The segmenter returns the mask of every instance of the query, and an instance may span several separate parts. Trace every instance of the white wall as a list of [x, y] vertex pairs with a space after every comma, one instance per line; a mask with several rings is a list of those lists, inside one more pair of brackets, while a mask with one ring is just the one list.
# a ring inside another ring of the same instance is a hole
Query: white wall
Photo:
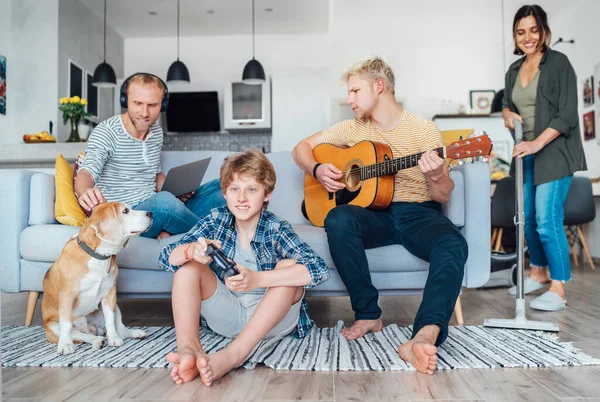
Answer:
[[[232, 78], [240, 79], [245, 65], [252, 57], [252, 35], [236, 36], [180, 37], [180, 59], [189, 69], [191, 84], [169, 85], [169, 91], [174, 92], [197, 91], [218, 91], [221, 120], [221, 126], [223, 126], [223, 95], [225, 84]], [[256, 59], [262, 64], [266, 74], [270, 76], [291, 70], [300, 72], [305, 69], [325, 68], [327, 62], [328, 40], [327, 35], [261, 35], [256, 37]], [[141, 71], [153, 73], [165, 80], [169, 66], [177, 59], [175, 36], [168, 38], [125, 39], [125, 76]]]
[[6, 31], [3, 24], [8, 16], [9, 20], [7, 38], [10, 43], [7, 48], [10, 53], [7, 58], [7, 115], [0, 120], [0, 143], [18, 143], [22, 141], [22, 135], [27, 132], [41, 131], [48, 128], [48, 121], [56, 119], [57, 88], [58, 22], [58, 0], [47, 0], [42, 2], [35, 0], [13, 0], [3, 2], [3, 15], [5, 3], [11, 13], [0, 17], [3, 37]]
[[[2, 0], [2, 6], [3, 10], [0, 14], [0, 27], [2, 27], [3, 34], [0, 37], [0, 55], [7, 57], [7, 73], [9, 80], [12, 75], [11, 68], [13, 68], [14, 56], [12, 42], [12, 14], [11, 10], [12, 6], [12, 1], [6, 1]], [[0, 114], [0, 143], [7, 143], [9, 138], [13, 131], [13, 124], [14, 118], [11, 118], [11, 113], [14, 110], [10, 110], [11, 104], [9, 103], [8, 106], [7, 115]], [[6, 97], [10, 101], [13, 95], [13, 87], [8, 80]]]
[[[500, 89], [503, 85], [502, 46], [502, 18], [500, 1], [464, 0], [449, 2], [445, 0], [400, 1], [374, 0], [367, 2], [360, 0], [332, 0], [331, 12], [329, 64], [333, 76], [337, 79], [350, 64], [366, 55], [374, 54], [382, 56], [391, 64], [395, 72], [397, 97], [405, 99], [405, 108], [429, 118], [440, 112], [443, 99], [465, 104], [469, 103], [469, 89]], [[339, 80], [332, 82], [331, 90], [335, 97], [345, 97], [345, 87], [339, 87]]]
[[[56, 116], [54, 120], [58, 141], [65, 141], [68, 137], [70, 129], [70, 124], [63, 125], [62, 114], [58, 109], [57, 99], [68, 95], [68, 77], [69, 59], [92, 74], [97, 65], [103, 61], [104, 43], [103, 39], [104, 21], [85, 6], [78, 0], [59, 0], [58, 90], [56, 102]], [[124, 57], [124, 40], [108, 23], [107, 28], [107, 61], [113, 68], [118, 77], [123, 75]], [[113, 89], [98, 88], [99, 99], [98, 110], [99, 122], [113, 115]]]

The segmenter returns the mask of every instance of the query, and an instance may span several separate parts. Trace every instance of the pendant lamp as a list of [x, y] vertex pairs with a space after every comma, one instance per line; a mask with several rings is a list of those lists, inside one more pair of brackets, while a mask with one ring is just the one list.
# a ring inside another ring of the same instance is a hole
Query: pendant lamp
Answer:
[[242, 77], [242, 81], [247, 84], [254, 85], [260, 84], [265, 82], [265, 73], [263, 68], [259, 61], [255, 59], [254, 55], [255, 53], [255, 11], [254, 0], [252, 0], [252, 28], [253, 50], [253, 58], [248, 62], [244, 68]]
[[168, 70], [167, 77], [167, 83], [190, 83], [190, 79], [189, 72], [187, 68], [184, 63], [179, 60], [179, 33], [180, 13], [179, 0], [177, 0], [177, 60], [171, 64]]
[[93, 85], [97, 87], [103, 87], [107, 88], [116, 86], [116, 75], [114, 70], [106, 61], [106, 20], [107, 0], [105, 0], [104, 13], [104, 61], [98, 65], [94, 71], [93, 78]]

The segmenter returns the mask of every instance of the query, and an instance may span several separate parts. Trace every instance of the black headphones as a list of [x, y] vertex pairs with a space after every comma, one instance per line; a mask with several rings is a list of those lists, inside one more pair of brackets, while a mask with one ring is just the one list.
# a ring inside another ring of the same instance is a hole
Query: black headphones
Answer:
[[128, 107], [127, 86], [129, 80], [133, 77], [139, 74], [143, 74], [155, 77], [161, 82], [164, 90], [164, 95], [163, 99], [161, 103], [161, 107], [160, 112], [166, 112], [168, 107], [169, 99], [169, 93], [168, 88], [165, 82], [159, 77], [153, 74], [149, 73], [138, 72], [138, 73], [133, 74], [125, 79], [121, 86], [120, 91], [120, 103], [121, 107], [126, 109]]

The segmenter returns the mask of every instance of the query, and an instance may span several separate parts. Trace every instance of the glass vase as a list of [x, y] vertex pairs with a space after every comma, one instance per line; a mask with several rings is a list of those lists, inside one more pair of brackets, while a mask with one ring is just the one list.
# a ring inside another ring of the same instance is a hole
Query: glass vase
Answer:
[[81, 142], [81, 141], [78, 130], [78, 125], [79, 119], [74, 119], [73, 117], [70, 121], [71, 125], [71, 129], [70, 134], [66, 142]]

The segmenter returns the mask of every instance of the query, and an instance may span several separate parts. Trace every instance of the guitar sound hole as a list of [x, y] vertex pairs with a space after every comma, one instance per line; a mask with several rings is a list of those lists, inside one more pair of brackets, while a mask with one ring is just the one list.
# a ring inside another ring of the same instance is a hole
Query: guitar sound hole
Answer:
[[346, 186], [350, 191], [356, 191], [360, 185], [361, 182], [360, 177], [360, 166], [356, 165], [352, 165], [350, 168], [345, 171], [345, 176], [344, 178]]

